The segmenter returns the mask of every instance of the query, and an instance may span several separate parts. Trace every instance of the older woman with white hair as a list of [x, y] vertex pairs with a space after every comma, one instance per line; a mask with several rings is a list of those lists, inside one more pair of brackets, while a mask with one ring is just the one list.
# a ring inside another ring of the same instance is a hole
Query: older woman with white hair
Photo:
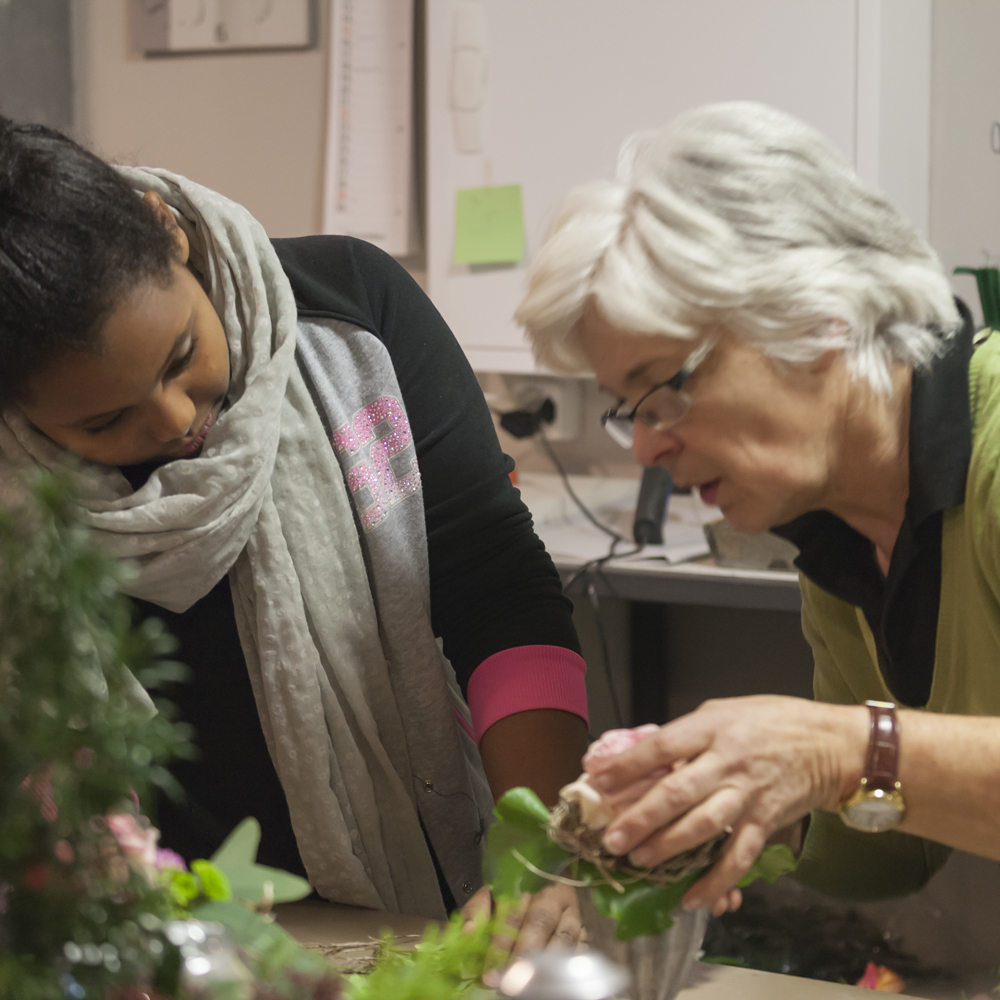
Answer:
[[647, 466], [665, 466], [678, 486], [695, 489], [742, 531], [775, 530], [799, 546], [803, 629], [815, 655], [815, 701], [776, 696], [711, 700], [617, 757], [587, 763], [590, 779], [622, 808], [604, 836], [607, 849], [649, 866], [732, 828], [723, 855], [685, 897], [686, 906], [734, 904], [736, 885], [768, 840], [806, 835], [797, 877], [826, 891], [856, 898], [879, 898], [914, 891], [958, 848], [1000, 860], [1000, 526], [1000, 335], [974, 338], [971, 317], [954, 301], [935, 254], [889, 202], [865, 186], [819, 133], [781, 113], [752, 103], [705, 107], [625, 144], [617, 177], [570, 193], [532, 267], [529, 293], [518, 313], [542, 362], [564, 371], [592, 370], [619, 402], [604, 418], [607, 429]]

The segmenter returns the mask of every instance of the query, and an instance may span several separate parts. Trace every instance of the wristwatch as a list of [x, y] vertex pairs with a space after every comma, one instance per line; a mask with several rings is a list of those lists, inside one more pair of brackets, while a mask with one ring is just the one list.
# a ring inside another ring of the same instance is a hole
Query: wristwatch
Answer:
[[857, 789], [852, 796], [840, 805], [839, 810], [842, 820], [848, 827], [861, 831], [875, 833], [887, 831], [899, 825], [905, 816], [906, 806], [897, 777], [899, 752], [899, 728], [894, 704], [876, 701], [866, 701], [870, 716], [870, 733], [864, 774]]

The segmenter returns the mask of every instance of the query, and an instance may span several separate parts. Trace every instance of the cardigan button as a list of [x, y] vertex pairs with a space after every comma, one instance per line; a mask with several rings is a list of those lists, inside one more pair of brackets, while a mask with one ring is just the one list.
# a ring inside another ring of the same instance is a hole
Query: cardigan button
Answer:
[[464, 893], [468, 894], [472, 892], [473, 888], [473, 882], [470, 880], [466, 880], [462, 885], [462, 889]]
[[426, 780], [422, 783], [424, 784], [425, 791], [429, 793], [434, 791], [434, 784], [432, 780]]

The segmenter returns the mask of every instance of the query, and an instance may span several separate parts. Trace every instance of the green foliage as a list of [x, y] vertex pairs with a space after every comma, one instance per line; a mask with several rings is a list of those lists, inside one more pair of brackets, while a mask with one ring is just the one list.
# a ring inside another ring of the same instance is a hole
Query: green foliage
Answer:
[[591, 890], [593, 902], [602, 914], [615, 920], [617, 924], [616, 937], [621, 940], [631, 940], [637, 937], [661, 934], [673, 925], [672, 912], [679, 904], [682, 896], [700, 876], [702, 871], [690, 874], [678, 882], [664, 887], [653, 886], [643, 882], [637, 882], [623, 887], [625, 891], [619, 892], [611, 885], [595, 880]]
[[985, 326], [994, 330], [1000, 328], [1000, 273], [994, 265], [979, 268], [955, 267], [953, 274], [972, 274], [976, 279]]
[[[517, 900], [523, 892], [535, 892], [550, 881], [530, 871], [524, 862], [544, 872], [588, 883], [594, 904], [602, 914], [617, 922], [616, 936], [621, 940], [660, 934], [672, 925], [671, 914], [687, 890], [705, 871], [693, 872], [677, 883], [662, 887], [639, 881], [622, 885], [621, 890], [610, 884], [592, 864], [573, 860], [570, 854], [550, 840], [547, 833], [549, 812], [533, 792], [525, 788], [516, 788], [507, 792], [496, 804], [496, 822], [490, 827], [484, 858], [484, 878], [497, 899]], [[766, 848], [739, 884], [743, 886], [762, 878], [770, 882], [796, 867], [792, 852], [783, 844]]]
[[213, 856], [212, 861], [217, 870], [227, 879], [233, 898], [254, 904], [261, 902], [273, 903], [288, 902], [302, 899], [311, 892], [311, 887], [306, 880], [285, 871], [257, 864], [256, 859], [261, 833], [259, 823], [252, 817], [244, 820], [233, 830]]
[[534, 792], [526, 788], [514, 788], [505, 793], [495, 805], [496, 821], [489, 829], [483, 865], [484, 881], [493, 888], [494, 897], [519, 900], [523, 892], [534, 893], [552, 883], [530, 871], [521, 859], [525, 860], [544, 872], [557, 872], [571, 859], [570, 853], [551, 841], [545, 832], [550, 813]]
[[[64, 480], [48, 476], [37, 483], [33, 498], [15, 511], [0, 511], [0, 920], [0, 996], [64, 998], [67, 974], [90, 996], [98, 996], [105, 985], [150, 964], [143, 918], [164, 916], [168, 908], [167, 892], [152, 885], [137, 856], [120, 845], [106, 817], [117, 813], [136, 823], [134, 796], [146, 801], [153, 785], [172, 787], [163, 762], [189, 749], [186, 732], [171, 722], [170, 708], [163, 703], [157, 713], [132, 676], [139, 671], [177, 673], [173, 667], [155, 661], [173, 651], [173, 642], [155, 624], [133, 630], [129, 603], [118, 594], [124, 571], [69, 518], [70, 492]], [[138, 835], [146, 836], [146, 827], [135, 826]], [[77, 953], [87, 960], [69, 961]]]
[[192, 862], [190, 872], [168, 866], [161, 872], [159, 878], [160, 885], [166, 888], [173, 905], [171, 916], [181, 920], [188, 917], [195, 908], [201, 904], [216, 900], [223, 901], [231, 900], [233, 896], [229, 881], [224, 873], [209, 861], [197, 860]]
[[[241, 957], [258, 981], [225, 983], [197, 993], [199, 1000], [335, 997], [339, 989], [331, 968], [259, 915], [233, 901], [232, 878], [239, 898], [258, 901], [270, 880], [274, 899], [299, 898], [310, 890], [304, 880], [253, 864], [260, 831], [254, 820], [242, 825], [220, 851], [221, 859], [193, 862], [190, 873], [173, 866], [159, 870], [155, 831], [138, 808], [158, 789], [179, 791], [165, 766], [170, 757], [192, 753], [187, 730], [173, 722], [173, 707], [144, 693], [183, 679], [187, 670], [168, 658], [176, 646], [157, 621], [133, 629], [131, 604], [119, 591], [127, 571], [103, 551], [71, 517], [72, 493], [65, 478], [41, 476], [15, 510], [0, 510], [0, 996], [28, 1000], [124, 1000], [146, 994], [182, 999], [182, 952], [170, 940], [165, 921], [192, 916], [221, 921], [241, 940]], [[121, 992], [122, 983], [142, 986]]]
[[781, 876], [795, 870], [797, 863], [793, 853], [786, 845], [776, 844], [765, 848], [752, 867], [738, 884], [742, 888], [761, 878], [769, 883], [773, 883]]
[[482, 977], [489, 966], [490, 944], [497, 918], [479, 921], [471, 930], [463, 930], [464, 918], [457, 912], [443, 928], [431, 926], [413, 953], [396, 948], [391, 933], [383, 934], [381, 951], [375, 968], [368, 976], [351, 976], [348, 985], [348, 996], [353, 1000], [470, 1000], [488, 995], [482, 984]]
[[[237, 946], [238, 952], [250, 969], [261, 995], [271, 1000], [287, 997], [311, 996], [319, 983], [332, 983], [337, 979], [331, 966], [317, 954], [305, 950], [286, 932], [271, 920], [234, 901], [211, 900], [195, 908], [194, 915], [201, 921], [216, 921], [225, 925], [229, 936]], [[302, 991], [304, 983], [308, 983], [307, 993]]]

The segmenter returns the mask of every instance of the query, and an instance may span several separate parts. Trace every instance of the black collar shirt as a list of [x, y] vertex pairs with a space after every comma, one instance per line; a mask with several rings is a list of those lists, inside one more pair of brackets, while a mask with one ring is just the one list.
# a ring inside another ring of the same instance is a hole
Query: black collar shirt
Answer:
[[909, 492], [904, 518], [885, 577], [878, 566], [872, 542], [829, 511], [812, 511], [776, 529], [775, 533], [793, 542], [801, 551], [795, 563], [804, 576], [827, 592], [861, 609], [874, 637], [881, 674], [898, 703], [915, 708], [927, 704], [933, 677], [941, 583], [941, 548], [943, 511], [963, 504], [972, 447], [972, 427], [968, 376], [973, 347], [973, 323], [967, 308], [959, 302], [963, 326], [928, 370], [913, 372], [909, 436]]

